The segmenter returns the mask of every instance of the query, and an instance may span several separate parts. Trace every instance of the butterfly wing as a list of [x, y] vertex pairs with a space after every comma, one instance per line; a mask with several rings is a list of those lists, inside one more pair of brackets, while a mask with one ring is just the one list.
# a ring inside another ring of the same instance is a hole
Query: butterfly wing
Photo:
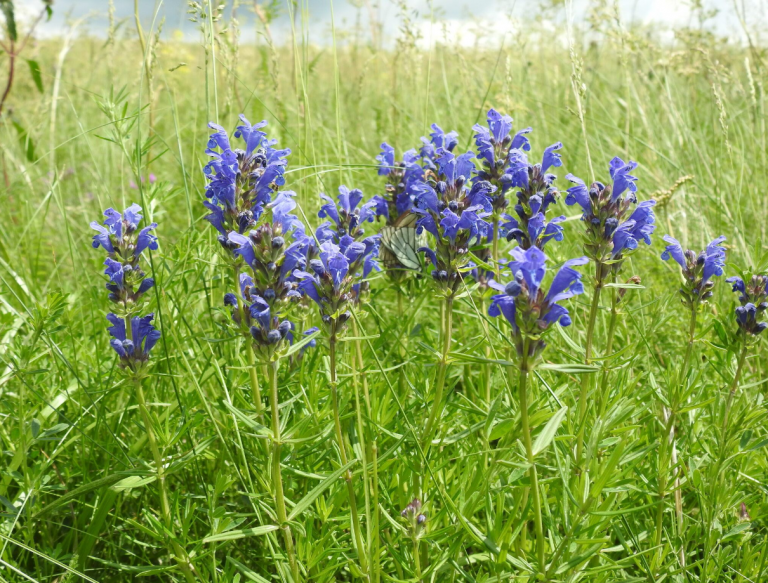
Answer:
[[398, 267], [399, 265], [398, 261], [391, 248], [393, 233], [396, 228], [389, 226], [384, 226], [380, 232], [381, 240], [381, 244], [379, 248], [379, 259], [386, 268]]

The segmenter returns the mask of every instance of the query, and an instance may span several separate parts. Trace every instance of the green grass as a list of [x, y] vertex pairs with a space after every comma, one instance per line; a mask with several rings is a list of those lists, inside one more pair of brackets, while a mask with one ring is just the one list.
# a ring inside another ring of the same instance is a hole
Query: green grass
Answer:
[[[373, 159], [384, 139], [401, 151], [417, 145], [433, 121], [460, 132], [460, 149], [471, 145], [471, 128], [491, 105], [514, 116], [516, 129], [531, 125], [534, 157], [555, 140], [565, 143], [559, 186], [565, 188], [564, 172], [607, 181], [607, 163], [615, 154], [639, 161], [640, 198], [660, 198], [655, 242], [628, 260], [623, 276], [639, 275], [645, 288], [628, 290], [620, 305], [613, 354], [605, 354], [611, 295], [603, 293], [593, 347], [607, 380], [603, 415], [598, 414], [596, 383], [591, 383], [585, 425], [578, 424], [579, 394], [591, 290], [570, 302], [574, 325], [550, 335], [545, 363], [529, 380], [529, 410], [534, 442], [562, 407], [568, 408], [551, 441], [536, 457], [551, 581], [765, 581], [768, 564], [765, 349], [761, 344], [747, 358], [725, 435], [720, 429], [737, 359], [721, 338], [733, 332], [735, 295], [719, 280], [710, 304], [699, 315], [689, 385], [675, 425], [683, 520], [678, 526], [662, 411], [687, 349], [688, 318], [679, 301], [677, 267], [660, 261], [661, 235], [669, 233], [696, 250], [721, 233], [728, 236], [729, 275], [765, 266], [761, 244], [766, 238], [766, 142], [763, 50], [738, 49], [715, 38], [682, 29], [673, 46], [659, 44], [645, 32], [604, 21], [594, 43], [575, 37], [575, 57], [558, 41], [541, 42], [534, 27], [493, 51], [440, 46], [420, 51], [405, 32], [392, 50], [374, 50], [359, 40], [318, 47], [301, 42], [310, 21], [298, 14], [295, 40], [282, 47], [239, 45], [227, 34], [207, 29], [203, 44], [147, 40], [145, 51], [121, 29], [112, 43], [79, 37], [62, 59], [62, 41], [41, 42], [24, 55], [41, 63], [43, 93], [21, 68], [0, 127], [3, 185], [0, 195], [0, 581], [167, 581], [184, 579], [168, 549], [154, 481], [154, 465], [133, 387], [123, 383], [106, 331], [102, 252], [91, 249], [89, 224], [108, 206], [123, 208], [136, 200], [159, 226], [160, 248], [150, 256], [157, 292], [150, 303], [163, 337], [153, 353], [153, 377], [144, 386], [166, 460], [174, 536], [203, 582], [287, 581], [290, 574], [280, 531], [261, 527], [277, 524], [265, 432], [257, 421], [242, 344], [229, 328], [221, 296], [232, 288], [232, 274], [219, 257], [213, 230], [202, 219], [204, 149], [209, 118], [232, 130], [238, 113], [269, 121], [270, 134], [292, 150], [287, 178], [310, 222], [315, 218], [321, 191], [332, 194], [342, 182], [373, 196], [384, 188]], [[431, 407], [439, 345], [439, 307], [428, 278], [412, 281], [402, 308], [390, 281], [383, 274], [372, 279], [370, 303], [358, 313], [360, 358], [353, 341], [341, 342], [339, 385], [344, 431], [349, 442], [367, 558], [380, 566], [380, 581], [415, 581], [416, 554], [425, 582], [533, 580], [538, 567], [515, 372], [477, 362], [477, 358], [509, 359], [508, 327], [484, 316], [483, 299], [475, 292], [456, 301], [444, 410], [434, 431], [441, 440], [423, 460], [418, 444]], [[361, 562], [351, 534], [349, 501], [334, 440], [326, 345], [321, 341], [297, 367], [281, 366], [279, 379], [283, 443], [282, 472], [290, 522], [304, 578], [313, 582], [354, 580]], [[428, 528], [419, 545], [414, 545], [399, 514], [413, 498], [417, 483], [423, 487]], [[568, 221], [565, 241], [548, 247], [553, 264], [582, 253], [576, 210], [559, 203]], [[576, 437], [581, 430], [588, 463], [575, 468]], [[159, 181], [138, 190], [128, 186], [152, 171]], [[309, 327], [318, 318], [313, 307], [298, 316]], [[490, 401], [486, 400], [483, 375], [491, 368]], [[364, 434], [359, 436], [355, 414], [358, 395]], [[654, 543], [661, 504], [661, 545]], [[660, 498], [659, 476], [670, 485]], [[583, 127], [574, 88], [582, 99]], [[742, 502], [750, 519], [739, 519]]]

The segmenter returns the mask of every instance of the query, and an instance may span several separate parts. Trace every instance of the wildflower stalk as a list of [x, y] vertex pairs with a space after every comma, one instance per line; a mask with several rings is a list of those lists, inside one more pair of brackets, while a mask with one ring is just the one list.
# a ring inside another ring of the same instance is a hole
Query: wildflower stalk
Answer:
[[413, 551], [412, 550], [414, 566], [414, 571], [416, 575], [416, 581], [420, 583], [422, 580], [422, 574], [420, 556], [420, 540], [416, 537], [412, 537]]
[[[136, 391], [136, 396], [146, 433], [148, 442], [154, 459], [157, 483], [163, 521], [165, 527], [172, 535], [168, 545], [168, 550], [174, 557], [187, 582], [191, 583], [196, 581], [186, 552], [179, 543], [175, 542], [175, 535], [173, 535], [173, 525], [162, 456], [157, 441], [150, 415], [147, 407], [140, 376], [134, 376], [133, 380]], [[125, 333], [130, 339], [130, 331]], [[131, 324], [126, 316], [126, 323]], [[130, 330], [130, 324], [125, 330]]]
[[[608, 331], [606, 341], [605, 355], [610, 356], [613, 352], [613, 344], [616, 326], [618, 321], [618, 294], [614, 287], [611, 291], [611, 310]], [[605, 412], [605, 408], [608, 400], [607, 396], [608, 380], [608, 368], [604, 367], [601, 374], [601, 379], [600, 390], [598, 395], [599, 407], [599, 416], [602, 417]], [[616, 278], [614, 275], [613, 282], [616, 283]]]
[[380, 516], [378, 502], [379, 497], [378, 486], [378, 451], [377, 440], [375, 437], [371, 444], [371, 458], [373, 475], [371, 480], [372, 484], [372, 490], [373, 506], [374, 510], [372, 518], [372, 529], [375, 534], [374, 536], [372, 554], [373, 583], [379, 583], [381, 576], [381, 560], [380, 523]]
[[[529, 470], [534, 511], [536, 538], [536, 550], [540, 571], [544, 573], [545, 565], [544, 553], [545, 547], [542, 519], [540, 493], [539, 493], [537, 472], [534, 460], [528, 412], [528, 404], [527, 385], [529, 369], [529, 341], [526, 337], [523, 346], [523, 353], [519, 360], [518, 395], [521, 417], [522, 432]], [[510, 366], [510, 377], [513, 370]], [[514, 377], [509, 381], [514, 382]]]
[[[334, 319], [330, 326], [329, 352], [330, 366], [330, 374], [333, 412], [336, 438], [340, 453], [341, 463], [344, 467], [348, 462], [348, 458], [341, 425], [338, 395], [338, 385], [336, 365], [337, 357], [337, 323]], [[353, 532], [361, 569], [366, 579], [368, 576], [368, 567], [357, 508], [352, 472], [348, 470], [343, 476], [347, 484]]]
[[273, 443], [272, 452], [272, 476], [277, 515], [284, 541], [292, 576], [294, 582], [299, 583], [300, 578], [290, 526], [288, 525], [280, 462], [281, 456], [281, 438], [279, 412], [278, 373], [279, 360], [273, 360], [267, 365], [270, 390], [269, 395], [271, 414], [272, 439]]
[[742, 349], [739, 356], [736, 372], [730, 388], [729, 394], [727, 399], [722, 428], [723, 441], [725, 442], [725, 437], [728, 425], [729, 417], [733, 400], [735, 396], [743, 369], [748, 349], [748, 344], [744, 338]]
[[[370, 445], [370, 449], [366, 449], [361, 436], [361, 444], [364, 452], [369, 452], [364, 459], [364, 477], [366, 488], [366, 508], [368, 545], [371, 555], [373, 582], [377, 582], [380, 577], [380, 552], [378, 493], [378, 470], [376, 458], [378, 450], [377, 443], [377, 435], [375, 429], [371, 428], [372, 434]], [[357, 317], [353, 317], [352, 326], [354, 337], [355, 350], [361, 378], [367, 415], [370, 420], [372, 412], [367, 375], [365, 371], [360, 334]], [[361, 435], [363, 427], [360, 410], [359, 396], [356, 389], [356, 402], [358, 413], [358, 422]], [[368, 465], [372, 462], [372, 476], [368, 472]], [[353, 367], [353, 378], [356, 382], [357, 376]]]
[[494, 277], [498, 282], [500, 279], [501, 266], [499, 260], [499, 217], [498, 213], [494, 213], [493, 218], [493, 231], [492, 254], [494, 269]]
[[[588, 318], [585, 349], [585, 364], [589, 365], [592, 358], [592, 349], [594, 332], [599, 306], [600, 295], [603, 284], [601, 277], [601, 265], [598, 261], [596, 264], [595, 286], [593, 294], [593, 299]], [[582, 459], [586, 417], [589, 383], [591, 379], [591, 375], [585, 374], [582, 377], [581, 388], [579, 400], [579, 430], [577, 439], [576, 460], [577, 469], [580, 466]]]
[[434, 398], [430, 414], [425, 427], [422, 446], [426, 454], [431, 443], [434, 424], [442, 410], [442, 402], [448, 362], [448, 357], [450, 350], [452, 326], [452, 315], [454, 296], [452, 292], [445, 297], [441, 322], [441, 358], [438, 364], [437, 379], [436, 377]]
[[[368, 518], [366, 521], [366, 536], [368, 548], [372, 548], [372, 536], [373, 538], [372, 526], [370, 518], [371, 514], [371, 504], [369, 487], [370, 481], [367, 459], [367, 454], [364, 423], [363, 422], [362, 410], [358, 377], [362, 370], [358, 371], [358, 360], [361, 360], [361, 355], [356, 350], [351, 359], [351, 368], [353, 389], [355, 401], [356, 424], [357, 436], [360, 447], [360, 457], [363, 473], [363, 481], [365, 514]], [[353, 333], [357, 337], [356, 325], [353, 320]], [[355, 340], [356, 348], [359, 348], [359, 340]]]

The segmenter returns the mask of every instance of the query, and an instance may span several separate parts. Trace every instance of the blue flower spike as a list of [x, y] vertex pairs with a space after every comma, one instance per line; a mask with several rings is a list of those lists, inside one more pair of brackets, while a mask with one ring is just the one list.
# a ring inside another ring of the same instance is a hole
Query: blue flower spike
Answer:
[[684, 250], [681, 244], [671, 236], [665, 234], [663, 238], [667, 245], [660, 257], [666, 261], [671, 258], [680, 265], [683, 283], [680, 289], [682, 303], [693, 310], [713, 296], [712, 291], [715, 284], [713, 277], [722, 276], [724, 272], [726, 253], [723, 243], [726, 237], [721, 236], [713, 240], [702, 252], [698, 253], [692, 250]]
[[470, 261], [469, 251], [473, 247], [483, 247], [492, 233], [492, 226], [485, 219], [491, 215], [492, 208], [490, 194], [496, 190], [488, 181], [477, 181], [473, 184], [469, 181], [476, 168], [473, 162], [474, 154], [469, 152], [457, 156], [443, 148], [438, 148], [434, 159], [436, 164], [435, 170], [426, 172], [426, 180], [414, 182], [411, 188], [414, 198], [413, 212], [419, 215], [416, 225], [418, 234], [428, 232], [434, 239], [433, 244], [419, 249], [433, 265], [432, 277], [439, 290], [446, 296], [453, 295], [459, 290], [465, 274], [475, 266]]
[[104, 273], [107, 277], [106, 287], [109, 292], [108, 298], [115, 304], [114, 310], [121, 316], [129, 316], [140, 311], [144, 294], [154, 286], [154, 279], [146, 275], [142, 268], [141, 259], [145, 250], [158, 250], [157, 237], [152, 233], [157, 227], [157, 223], [152, 223], [140, 229], [139, 226], [143, 218], [140, 206], [134, 203], [122, 213], [110, 208], [104, 212], [105, 220], [102, 225], [94, 221], [89, 226], [98, 233], [93, 236], [92, 247], [97, 248], [101, 247], [107, 254]]
[[637, 178], [631, 174], [637, 166], [636, 162], [630, 161], [626, 163], [620, 158], [616, 157], [609, 163], [609, 173], [613, 181], [613, 185], [596, 182], [588, 187], [582, 179], [567, 173], [566, 178], [574, 185], [567, 190], [565, 202], [568, 206], [577, 205], [582, 209], [582, 220], [585, 224], [585, 240], [584, 249], [587, 256], [600, 266], [599, 279], [603, 280], [611, 273], [616, 274], [620, 271], [623, 260], [640, 247], [640, 243], [651, 245], [651, 236], [655, 229], [654, 199], [637, 203]]
[[493, 317], [503, 316], [511, 326], [513, 340], [519, 356], [523, 356], [525, 340], [528, 339], [528, 353], [525, 357], [529, 363], [533, 363], [547, 345], [542, 338], [551, 325], [558, 324], [565, 327], [572, 323], [568, 310], [559, 303], [583, 292], [582, 275], [574, 267], [585, 265], [589, 260], [586, 256], [566, 261], [553, 277], [548, 290], [543, 289], [543, 285], [547, 270], [546, 266], [547, 258], [543, 251], [534, 246], [526, 250], [517, 246], [511, 250], [512, 260], [507, 263], [513, 277], [506, 285], [496, 281], [491, 282], [490, 286], [502, 293], [494, 295], [487, 314]]
[[735, 312], [738, 328], [748, 337], [756, 337], [768, 327], [768, 322], [764, 321], [766, 311], [768, 307], [768, 276], [755, 274], [748, 278], [746, 283], [741, 277], [736, 276], [728, 278], [727, 282], [732, 284], [732, 290], [739, 294], [740, 305], [736, 307]]
[[240, 115], [240, 123], [232, 136], [243, 140], [245, 149], [233, 148], [226, 130], [212, 121], [208, 126], [212, 130], [205, 153], [211, 158], [203, 169], [207, 182], [205, 193], [207, 199], [204, 204], [210, 213], [205, 217], [218, 232], [218, 241], [232, 260], [236, 260], [237, 245], [228, 237], [230, 233], [243, 234], [255, 225], [268, 205], [272, 202], [272, 196], [285, 182], [284, 174], [290, 149], [275, 149], [276, 141], [269, 139], [263, 129], [267, 124], [266, 120], [252, 126], [244, 115]]

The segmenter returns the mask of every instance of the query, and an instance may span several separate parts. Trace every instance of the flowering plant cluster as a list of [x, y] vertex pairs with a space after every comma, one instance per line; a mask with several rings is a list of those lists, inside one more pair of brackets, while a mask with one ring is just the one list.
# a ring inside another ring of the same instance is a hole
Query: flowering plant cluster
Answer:
[[654, 199], [637, 204], [636, 183], [637, 178], [630, 174], [637, 166], [636, 162], [630, 161], [626, 163], [619, 157], [615, 157], [609, 164], [609, 171], [613, 184], [606, 185], [596, 181], [588, 188], [583, 180], [571, 174], [565, 176], [575, 185], [569, 189], [565, 201], [567, 205], [578, 204], [582, 210], [582, 220], [585, 224], [585, 240], [584, 249], [587, 256], [599, 265], [598, 279], [602, 281], [610, 274], [616, 275], [620, 270], [623, 260], [632, 252], [638, 248], [640, 240], [647, 245], [651, 245], [651, 235], [655, 229]]
[[[206, 217], [219, 233], [219, 241], [231, 257], [238, 273], [239, 297], [232, 293], [226, 293], [224, 303], [232, 308], [233, 319], [240, 329], [250, 333], [256, 355], [265, 363], [277, 358], [285, 347], [293, 342], [294, 324], [285, 317], [300, 299], [299, 281], [293, 273], [306, 267], [307, 259], [315, 247], [313, 238], [307, 235], [304, 226], [292, 212], [296, 207], [294, 191], [277, 191], [285, 183], [284, 174], [290, 149], [275, 149], [276, 141], [268, 138], [262, 128], [266, 126], [265, 120], [252, 126], [242, 114], [234, 136], [243, 139], [246, 148], [232, 150], [227, 132], [219, 125], [209, 124], [214, 131], [210, 138], [206, 152], [213, 159], [204, 167], [208, 181], [206, 195], [209, 200], [204, 203], [211, 213]], [[250, 273], [238, 272], [243, 266]]]
[[258, 221], [275, 191], [285, 183], [284, 173], [290, 149], [275, 149], [276, 141], [268, 139], [266, 133], [260, 129], [267, 125], [266, 121], [253, 125], [242, 115], [233, 137], [244, 139], [245, 149], [232, 149], [229, 137], [224, 128], [212, 122], [208, 124], [213, 131], [208, 142], [206, 153], [211, 159], [203, 169], [208, 182], [205, 192], [207, 199], [204, 204], [211, 213], [205, 217], [219, 231], [218, 240], [223, 248], [231, 252], [236, 248], [236, 243], [228, 239], [231, 232], [243, 234]]
[[740, 276], [729, 277], [726, 281], [732, 284], [732, 290], [738, 293], [740, 305], [735, 308], [736, 319], [739, 328], [744, 334], [755, 337], [768, 328], [768, 322], [763, 321], [768, 304], [768, 276], [755, 274], [748, 278], [747, 284]]
[[680, 265], [684, 282], [680, 290], [683, 304], [694, 310], [712, 296], [712, 290], [715, 284], [712, 278], [723, 274], [725, 265], [725, 247], [721, 246], [725, 240], [725, 236], [718, 237], [709, 244], [704, 251], [697, 253], [692, 250], [684, 250], [679, 242], [667, 234], [663, 238], [668, 244], [660, 256], [665, 261], [672, 258]]
[[359, 304], [369, 285], [366, 279], [371, 272], [379, 270], [377, 259], [379, 241], [378, 236], [366, 236], [362, 225], [383, 214], [384, 208], [377, 199], [373, 199], [361, 205], [363, 194], [359, 189], [350, 190], [343, 185], [339, 188], [338, 203], [322, 193], [321, 197], [325, 202], [318, 214], [320, 218], [330, 218], [333, 223], [326, 221], [317, 229], [316, 236], [320, 243], [319, 258], [312, 259], [309, 263], [310, 271], [296, 269], [293, 274], [300, 282], [299, 286], [302, 292], [316, 303], [319, 309], [323, 324], [330, 328], [333, 335], [344, 326], [351, 316], [348, 308]]
[[525, 358], [529, 362], [535, 362], [547, 344], [542, 339], [552, 324], [558, 323], [562, 326], [570, 326], [571, 320], [568, 310], [559, 303], [583, 292], [582, 275], [572, 267], [587, 264], [587, 256], [566, 261], [554, 276], [548, 290], [544, 290], [542, 286], [546, 273], [546, 257], [543, 251], [534, 246], [526, 250], [516, 246], [511, 252], [513, 259], [507, 264], [514, 278], [505, 285], [495, 281], [490, 284], [494, 289], [503, 293], [493, 296], [491, 305], [488, 312], [492, 317], [503, 316], [512, 327], [513, 339], [518, 355]]
[[[526, 249], [534, 245], [541, 248], [550, 239], [562, 240], [562, 228], [558, 224], [566, 217], [558, 217], [549, 222], [544, 218], [550, 206], [557, 201], [558, 192], [554, 184], [556, 176], [548, 172], [549, 168], [562, 166], [559, 151], [563, 145], [558, 142], [546, 148], [540, 164], [530, 164], [526, 152], [531, 149], [527, 134], [532, 133], [532, 128], [526, 128], [511, 136], [512, 118], [491, 108], [487, 115], [487, 127], [478, 124], [473, 127], [475, 143], [478, 150], [476, 158], [482, 163], [472, 181], [488, 181], [497, 189], [489, 195], [495, 222], [500, 218], [504, 220], [499, 233], [494, 233], [494, 237], [502, 236]], [[508, 214], [501, 214], [508, 205], [506, 195], [512, 188], [517, 188], [514, 210], [517, 217]]]
[[462, 280], [462, 272], [470, 260], [469, 251], [473, 245], [481, 245], [492, 232], [492, 226], [483, 219], [490, 216], [491, 204], [488, 195], [496, 189], [488, 181], [478, 181], [470, 186], [469, 180], [475, 168], [471, 151], [457, 157], [446, 149], [438, 148], [435, 160], [437, 164], [437, 170], [429, 173], [429, 182], [419, 181], [413, 184], [414, 200], [414, 212], [421, 215], [417, 222], [417, 232], [427, 231], [434, 237], [435, 248], [424, 247], [420, 249], [429, 259], [433, 266], [432, 276], [441, 291], [447, 295], [456, 294]]
[[92, 247], [103, 248], [107, 253], [105, 274], [109, 278], [106, 287], [109, 292], [109, 299], [114, 305], [113, 311], [106, 316], [111, 324], [108, 330], [112, 338], [111, 345], [120, 358], [120, 366], [137, 374], [144, 368], [151, 350], [161, 335], [152, 325], [154, 313], [143, 317], [136, 315], [142, 311], [144, 294], [154, 286], [154, 280], [143, 271], [140, 260], [143, 252], [147, 249], [154, 250], [158, 248], [157, 237], [151, 232], [158, 226], [155, 222], [139, 230], [142, 218], [140, 205], [132, 204], [122, 214], [110, 207], [104, 212], [105, 220], [102, 225], [94, 221], [90, 226], [98, 233], [93, 236]]
[[[546, 148], [539, 163], [528, 162], [530, 127], [513, 134], [512, 118], [490, 109], [486, 124], [473, 126], [476, 151], [457, 152], [458, 133], [443, 131], [436, 123], [419, 150], [408, 150], [396, 161], [394, 148], [382, 142], [378, 173], [388, 179], [384, 194], [365, 200], [362, 190], [340, 186], [336, 199], [320, 193], [319, 226], [305, 224], [297, 217], [297, 193], [283, 188], [289, 149], [278, 149], [265, 132], [266, 121], [253, 125], [242, 115], [233, 137], [244, 140], [244, 149], [233, 148], [226, 130], [214, 123], [206, 152], [211, 158], [205, 167], [207, 219], [217, 233], [217, 252], [222, 252], [235, 276], [232, 289], [224, 297], [228, 323], [245, 341], [231, 344], [248, 349], [248, 370], [258, 419], [271, 414], [270, 479], [276, 519], [294, 582], [302, 579], [283, 491], [281, 470], [292, 441], [281, 438], [279, 363], [298, 350], [297, 339], [307, 348], [315, 345], [316, 326], [297, 331], [295, 312], [315, 303], [328, 344], [327, 376], [340, 466], [347, 482], [351, 529], [362, 578], [369, 578], [366, 561], [381, 557], [374, 546], [368, 556], [357, 512], [355, 488], [343, 423], [352, 416], [342, 415], [337, 360], [338, 338], [369, 291], [371, 274], [378, 270], [382, 244], [395, 254], [395, 264], [419, 272], [421, 252], [431, 264], [431, 276], [441, 300], [439, 359], [423, 403], [430, 413], [418, 430], [419, 453], [425, 462], [443, 438], [436, 430], [443, 416], [443, 395], [451, 395], [452, 376], [446, 372], [455, 359], [452, 315], [453, 303], [469, 276], [480, 284], [466, 294], [495, 290], [486, 313], [506, 323], [514, 361], [491, 359], [488, 347], [484, 359], [467, 354], [471, 362], [502, 363], [510, 375], [517, 371], [517, 401], [509, 401], [519, 417], [531, 502], [524, 512], [534, 512], [539, 575], [548, 576], [538, 473], [545, 467], [534, 459], [542, 450], [532, 445], [528, 395], [531, 374], [542, 359], [552, 327], [573, 324], [566, 301], [586, 291], [579, 267], [594, 262], [596, 269], [591, 308], [585, 326], [584, 363], [571, 369], [584, 374], [574, 434], [573, 458], [581, 508], [586, 514], [592, 501], [587, 477], [592, 455], [582, 444], [591, 406], [602, 420], [607, 397], [614, 397], [608, 382], [609, 363], [621, 357], [612, 349], [619, 303], [626, 289], [637, 287], [639, 276], [614, 287], [610, 311], [601, 312], [600, 290], [608, 276], [617, 277], [626, 258], [643, 244], [650, 245], [655, 228], [654, 200], [638, 202], [636, 163], [616, 157], [608, 163], [612, 184], [587, 183], [571, 174], [565, 204], [581, 208], [584, 256], [553, 262], [547, 255], [564, 236], [564, 216], [550, 216], [560, 197], [552, 169], [562, 167], [560, 141]], [[158, 473], [158, 488], [164, 488], [163, 464], [141, 388], [151, 351], [161, 336], [145, 309], [146, 294], [156, 282], [143, 271], [142, 254], [158, 248], [155, 222], [141, 228], [141, 208], [134, 203], [122, 213], [107, 208], [103, 224], [93, 223], [93, 247], [106, 251], [107, 290], [114, 310], [107, 315], [111, 345], [136, 386]], [[716, 278], [725, 274], [725, 237], [717, 237], [701, 253], [687, 249], [667, 234], [662, 260], [674, 259], [682, 273], [681, 297], [691, 316], [688, 349], [679, 374], [669, 376], [670, 394], [661, 410], [664, 424], [657, 485], [661, 501], [668, 494], [664, 472], [676, 466], [675, 425], [687, 388], [680, 390], [695, 359], [696, 313], [713, 295]], [[768, 326], [768, 275], [744, 274], [727, 279], [738, 296], [735, 318], [742, 351], [726, 408], [725, 427], [748, 348]], [[355, 431], [366, 490], [366, 523], [379, 508], [376, 499], [370, 511], [368, 468], [376, 468], [377, 445], [367, 448], [364, 440], [377, 433], [370, 403], [364, 417], [357, 384], [369, 400], [359, 334], [355, 334], [356, 349], [350, 364], [355, 406]], [[436, 519], [423, 513], [424, 483], [416, 476], [416, 496], [400, 513], [413, 544], [416, 579], [420, 580], [421, 540]], [[593, 354], [593, 334], [601, 313], [606, 314], [606, 343]], [[257, 373], [267, 375], [270, 410], [264, 410]], [[496, 248], [501, 237], [514, 244], [508, 260], [499, 260]], [[481, 378], [487, 387], [486, 402], [491, 403], [492, 372], [489, 365]], [[188, 560], [171, 543], [170, 547], [182, 567]], [[385, 222], [379, 234], [369, 232], [378, 218]], [[410, 229], [415, 237], [401, 236], [400, 229]], [[409, 264], [408, 247], [418, 261]], [[492, 267], [487, 266], [493, 244]]]

